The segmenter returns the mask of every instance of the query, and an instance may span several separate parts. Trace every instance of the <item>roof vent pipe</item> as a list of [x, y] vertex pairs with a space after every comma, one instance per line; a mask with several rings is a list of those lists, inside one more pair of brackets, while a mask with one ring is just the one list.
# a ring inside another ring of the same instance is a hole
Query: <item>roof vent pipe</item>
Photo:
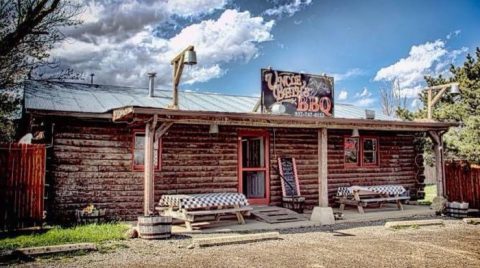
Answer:
[[148, 73], [149, 81], [149, 97], [154, 97], [154, 81], [156, 74], [157, 73], [151, 72], [153, 73]]

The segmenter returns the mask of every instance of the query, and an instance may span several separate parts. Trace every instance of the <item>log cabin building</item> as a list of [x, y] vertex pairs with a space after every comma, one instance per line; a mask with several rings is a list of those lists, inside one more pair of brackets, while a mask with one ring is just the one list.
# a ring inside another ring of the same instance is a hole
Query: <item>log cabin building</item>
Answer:
[[[178, 92], [178, 109], [172, 109], [172, 91], [149, 88], [140, 88], [48, 81], [26, 81], [24, 87], [24, 115], [28, 132], [33, 133], [37, 141], [49, 144], [46, 179], [48, 196], [46, 205], [50, 219], [63, 220], [71, 218], [75, 210], [92, 203], [101, 208], [106, 208], [108, 218], [133, 220], [160, 199], [162, 194], [225, 192], [243, 192], [252, 204], [281, 205], [282, 193], [277, 158], [286, 156], [295, 158], [301, 193], [306, 199], [306, 206], [334, 206], [333, 198], [339, 186], [400, 184], [409, 190], [412, 200], [423, 196], [423, 153], [415, 143], [415, 136], [429, 133], [439, 138], [450, 125], [446, 123], [400, 121], [377, 113], [374, 118], [368, 119], [365, 110], [354, 106], [336, 103], [333, 117], [315, 117], [275, 114], [265, 109], [259, 98], [195, 92]], [[437, 150], [441, 153], [441, 140], [437, 139]], [[360, 134], [352, 137], [352, 130]]]

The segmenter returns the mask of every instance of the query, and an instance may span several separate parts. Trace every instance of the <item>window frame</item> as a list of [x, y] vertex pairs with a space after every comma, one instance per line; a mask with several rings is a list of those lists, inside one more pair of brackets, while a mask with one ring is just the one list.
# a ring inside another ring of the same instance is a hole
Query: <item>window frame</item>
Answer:
[[[136, 151], [135, 142], [136, 136], [139, 134], [143, 134], [145, 137], [145, 130], [141, 129], [143, 130], [137, 129], [139, 130], [134, 130], [132, 134], [131, 157], [132, 163], [132, 170], [135, 171], [144, 171], [144, 163], [143, 165], [139, 165], [135, 164], [135, 149]], [[157, 158], [158, 160], [157, 165], [154, 166], [154, 171], [160, 171], [162, 166], [161, 164], [162, 162], [162, 157], [161, 159], [162, 154], [163, 144], [163, 139], [159, 137], [158, 142]]]
[[[379, 138], [378, 136], [364, 135], [360, 135], [359, 137], [355, 137], [353, 138], [358, 138], [359, 142], [358, 151], [357, 163], [356, 164], [352, 163], [346, 163], [345, 160], [345, 142], [347, 138], [352, 138], [352, 137], [348, 135], [344, 135], [343, 142], [343, 153], [342, 157], [345, 169], [350, 168], [370, 168], [379, 167], [380, 163], [380, 157], [379, 150], [380, 152]], [[372, 139], [376, 140], [376, 144], [375, 157], [376, 160], [375, 163], [364, 163], [364, 140], [367, 139]]]
[[[362, 137], [361, 138], [361, 166], [366, 167], [375, 167], [379, 165], [379, 141], [378, 137], [368, 136], [364, 136]], [[364, 140], [366, 140], [367, 139], [371, 139], [376, 141], [376, 150], [374, 150], [375, 163], [365, 163], [364, 160]]]

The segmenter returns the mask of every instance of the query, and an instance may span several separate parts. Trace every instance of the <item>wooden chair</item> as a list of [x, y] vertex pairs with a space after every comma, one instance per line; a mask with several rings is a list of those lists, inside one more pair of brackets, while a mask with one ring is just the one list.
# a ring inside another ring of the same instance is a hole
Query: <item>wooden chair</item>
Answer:
[[295, 158], [279, 157], [278, 160], [278, 171], [281, 183], [282, 191], [282, 206], [288, 209], [295, 211], [299, 213], [303, 213], [304, 209], [305, 198], [301, 195], [295, 160]]

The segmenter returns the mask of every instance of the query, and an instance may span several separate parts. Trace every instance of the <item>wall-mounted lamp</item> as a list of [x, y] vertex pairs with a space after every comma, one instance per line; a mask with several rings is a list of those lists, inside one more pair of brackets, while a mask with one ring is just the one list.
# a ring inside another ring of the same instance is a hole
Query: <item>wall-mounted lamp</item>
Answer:
[[[448, 84], [434, 86], [426, 88], [427, 92], [427, 119], [431, 120], [432, 118], [432, 113], [433, 105], [435, 105], [440, 99], [445, 92], [450, 88], [450, 94], [455, 95], [460, 94], [459, 83], [450, 83]], [[433, 91], [434, 90], [438, 90], [439, 88], [440, 90], [437, 95], [433, 96], [432, 97]]]
[[286, 111], [286, 107], [281, 103], [277, 103], [279, 102], [275, 103], [271, 106], [271, 110], [272, 114], [284, 114]]
[[217, 124], [211, 124], [209, 128], [209, 134], [218, 134], [219, 132], [219, 128]]
[[173, 66], [173, 103], [169, 107], [173, 109], [178, 109], [178, 87], [183, 70], [184, 65], [192, 65], [197, 64], [197, 60], [196, 53], [193, 46], [188, 46], [174, 58], [171, 62]]
[[359, 134], [359, 130], [355, 128], [355, 129], [352, 130], [352, 134], [351, 137], [359, 137], [360, 135]]

